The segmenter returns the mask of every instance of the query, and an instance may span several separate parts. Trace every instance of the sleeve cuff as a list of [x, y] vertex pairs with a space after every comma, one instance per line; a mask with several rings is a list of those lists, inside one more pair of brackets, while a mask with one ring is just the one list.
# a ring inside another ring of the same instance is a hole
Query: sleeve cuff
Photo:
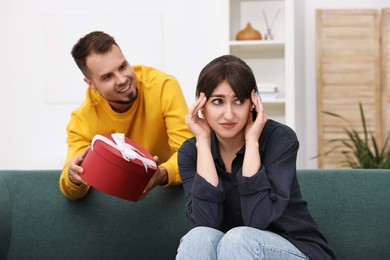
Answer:
[[85, 196], [87, 193], [90, 187], [89, 185], [82, 184], [78, 186], [72, 183], [69, 179], [67, 174], [67, 170], [65, 169], [62, 173], [60, 177], [60, 189], [63, 195], [67, 198], [72, 200], [76, 200], [81, 198]]
[[256, 174], [250, 177], [248, 177], [242, 176], [242, 171], [239, 172], [236, 177], [240, 194], [247, 196], [255, 194], [264, 190], [266, 190], [270, 188], [270, 183], [268, 179], [265, 167], [262, 165], [259, 170]]
[[216, 203], [224, 202], [225, 194], [220, 180], [217, 187], [213, 186], [202, 177], [198, 174], [195, 174], [193, 184], [191, 191], [194, 197], [198, 198], [198, 199]]
[[179, 174], [178, 167], [176, 167], [169, 163], [164, 163], [160, 165], [160, 166], [166, 169], [167, 173], [168, 182], [164, 185], [161, 185], [164, 187], [181, 184], [181, 179]]

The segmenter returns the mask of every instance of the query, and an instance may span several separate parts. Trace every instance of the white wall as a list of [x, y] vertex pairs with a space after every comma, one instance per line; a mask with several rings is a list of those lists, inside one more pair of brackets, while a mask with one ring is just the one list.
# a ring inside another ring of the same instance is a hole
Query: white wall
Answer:
[[5, 1], [0, 0], [0, 170], [2, 167], [4, 161], [5, 163], [5, 149], [2, 147], [5, 147], [5, 136], [6, 126], [4, 120], [6, 116], [5, 111], [6, 110], [5, 103], [6, 98], [5, 95], [5, 64], [4, 59], [5, 49], [4, 45], [5, 39], [1, 26], [5, 24]]
[[[58, 169], [62, 167], [66, 155], [65, 130], [71, 112], [83, 99], [86, 87], [79, 72], [70, 55], [71, 48], [78, 38], [91, 30], [104, 29], [115, 37], [131, 63], [143, 63], [158, 67], [176, 76], [180, 81], [187, 100], [190, 105], [194, 100], [194, 91], [196, 80], [201, 68], [214, 57], [226, 53], [227, 49], [226, 43], [228, 32], [226, 9], [227, 0], [145, 0], [141, 1], [131, 0], [81, 0], [54, 1], [46, 0], [0, 0], [0, 169]], [[303, 52], [304, 64], [300, 70], [305, 76], [296, 78], [296, 83], [303, 86], [297, 95], [303, 95], [305, 110], [305, 136], [300, 136], [300, 152], [304, 162], [301, 168], [317, 168], [317, 161], [308, 159], [315, 155], [317, 150], [316, 118], [315, 41], [315, 9], [334, 8], [375, 8], [390, 7], [390, 0], [332, 0], [322, 1], [302, 0], [298, 25], [304, 22], [304, 32], [299, 35], [305, 39], [297, 42], [296, 50]]]
[[66, 156], [65, 129], [73, 109], [78, 106], [83, 99], [86, 87], [81, 74], [71, 58], [70, 51], [74, 43], [81, 37], [93, 30], [104, 30], [114, 36], [131, 64], [142, 63], [157, 67], [176, 76], [182, 85], [188, 103], [193, 103], [196, 80], [201, 68], [209, 61], [226, 50], [224, 43], [227, 27], [223, 24], [224, 20], [218, 18], [224, 4], [223, 0], [210, 1], [206, 0], [145, 0], [141, 1], [131, 0], [82, 0], [53, 1], [47, 0], [0, 0], [0, 112], [0, 169], [61, 169]]

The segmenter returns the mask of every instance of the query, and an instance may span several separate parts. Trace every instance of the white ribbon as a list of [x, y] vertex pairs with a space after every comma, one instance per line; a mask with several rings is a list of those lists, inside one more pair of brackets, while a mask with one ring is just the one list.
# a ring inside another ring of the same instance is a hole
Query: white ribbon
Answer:
[[147, 158], [145, 158], [145, 155], [133, 146], [125, 142], [125, 138], [124, 134], [118, 133], [114, 133], [116, 134], [111, 134], [112, 138], [113, 138], [114, 142], [104, 136], [100, 135], [95, 135], [92, 141], [91, 147], [93, 150], [94, 144], [97, 140], [99, 140], [103, 142], [120, 151], [124, 160], [128, 161], [136, 159], [140, 160], [143, 164], [145, 168], [146, 173], [147, 171], [148, 166], [156, 167], [156, 162]]

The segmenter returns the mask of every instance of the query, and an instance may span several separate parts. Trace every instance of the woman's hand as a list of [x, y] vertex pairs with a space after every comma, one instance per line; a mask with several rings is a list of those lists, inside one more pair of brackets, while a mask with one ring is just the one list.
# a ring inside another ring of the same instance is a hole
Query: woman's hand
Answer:
[[191, 106], [188, 113], [185, 117], [185, 122], [192, 132], [197, 139], [204, 138], [208, 139], [210, 135], [211, 130], [205, 118], [202, 117], [202, 118], [198, 116], [198, 111], [200, 111], [207, 101], [207, 99], [204, 93], [202, 92], [199, 96], [198, 100]]
[[268, 119], [267, 115], [265, 113], [262, 102], [259, 95], [258, 96], [254, 90], [253, 91], [251, 97], [252, 102], [257, 115], [254, 121], [252, 121], [252, 115], [251, 111], [249, 112], [248, 119], [245, 130], [245, 141], [248, 143], [254, 142], [258, 142], [260, 136], [265, 124]]
[[261, 166], [261, 158], [259, 150], [259, 143], [258, 141], [265, 124], [268, 118], [264, 111], [263, 105], [259, 96], [253, 90], [251, 97], [252, 102], [255, 110], [256, 110], [256, 117], [254, 121], [252, 121], [252, 115], [251, 111], [249, 112], [248, 119], [245, 129], [245, 137], [246, 147], [244, 160], [242, 170], [242, 175], [246, 177], [250, 177], [257, 173]]

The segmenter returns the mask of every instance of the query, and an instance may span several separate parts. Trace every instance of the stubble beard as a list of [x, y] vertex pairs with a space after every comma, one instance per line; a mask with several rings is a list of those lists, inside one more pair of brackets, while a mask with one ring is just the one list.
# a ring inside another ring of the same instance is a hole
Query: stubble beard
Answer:
[[126, 100], [110, 100], [110, 102], [122, 105], [128, 105], [133, 104], [138, 97], [138, 90], [136, 87], [135, 92], [131, 92], [128, 96], [128, 99]]

